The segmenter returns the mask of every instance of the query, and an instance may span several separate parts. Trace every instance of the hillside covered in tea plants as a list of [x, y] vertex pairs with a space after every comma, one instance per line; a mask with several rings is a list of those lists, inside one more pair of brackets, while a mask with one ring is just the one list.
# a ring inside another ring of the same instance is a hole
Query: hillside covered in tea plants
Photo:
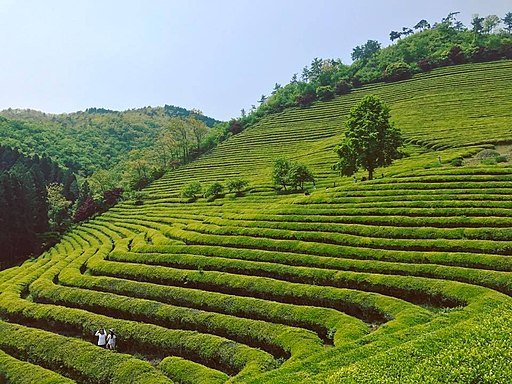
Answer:
[[[0, 273], [0, 377], [11, 383], [399, 383], [511, 383], [512, 347], [510, 333], [512, 326], [512, 161], [512, 61], [499, 61], [442, 68], [397, 83], [368, 85], [331, 100], [270, 115], [194, 161], [167, 174], [143, 190], [136, 200], [125, 201], [67, 233], [61, 242], [40, 257]], [[377, 95], [390, 106], [393, 121], [401, 129], [406, 142], [405, 157], [378, 171], [373, 181], [340, 177], [331, 167], [337, 160], [333, 149], [340, 140], [348, 110], [367, 94]], [[316, 176], [316, 185], [308, 185], [308, 194], [278, 194], [271, 183], [272, 161], [281, 156], [306, 164]], [[222, 193], [214, 199], [183, 199], [180, 193], [185, 185], [197, 181], [205, 188], [218, 181], [224, 185], [241, 177], [249, 183], [241, 193]], [[114, 328], [118, 336], [118, 353], [96, 347], [94, 334], [99, 327]]]

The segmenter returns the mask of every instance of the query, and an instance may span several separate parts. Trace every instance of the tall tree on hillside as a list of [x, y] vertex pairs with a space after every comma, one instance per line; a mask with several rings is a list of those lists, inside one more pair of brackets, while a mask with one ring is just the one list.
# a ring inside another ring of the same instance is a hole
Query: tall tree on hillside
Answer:
[[414, 29], [417, 30], [423, 31], [430, 28], [431, 27], [427, 20], [423, 19], [422, 18], [414, 27]]
[[512, 12], [508, 12], [502, 20], [505, 26], [505, 30], [509, 32], [510, 33], [512, 33]]
[[323, 61], [322, 59], [318, 58], [314, 58], [310, 66], [309, 73], [309, 80], [315, 82], [313, 81], [317, 81], [320, 76], [322, 71]]
[[179, 147], [177, 141], [171, 131], [165, 130], [161, 132], [157, 138], [156, 143], [154, 147], [153, 154], [155, 162], [162, 169], [167, 169], [173, 160], [177, 159], [179, 156]]
[[353, 50], [351, 56], [354, 61], [358, 60], [362, 60], [364, 61], [368, 60], [376, 54], [381, 48], [381, 46], [379, 42], [375, 40], [368, 40], [365, 44], [360, 46], [356, 46]]
[[402, 34], [399, 32], [395, 31], [391, 31], [390, 34], [390, 39], [392, 42], [396, 40], [401, 38]]
[[308, 66], [305, 66], [302, 70], [301, 76], [301, 80], [305, 82], [308, 82], [309, 80], [309, 70]]
[[187, 160], [189, 155], [189, 149], [191, 145], [193, 135], [190, 127], [184, 119], [180, 118], [172, 118], [168, 123], [166, 128], [172, 134], [175, 139], [179, 149], [181, 153], [181, 158], [184, 163]]
[[47, 186], [48, 214], [48, 216], [51, 229], [58, 232], [63, 232], [66, 228], [66, 223], [70, 218], [70, 214], [69, 209], [71, 202], [66, 199], [63, 194], [63, 188], [62, 184], [53, 183]]
[[484, 33], [488, 34], [492, 33], [495, 29], [497, 27], [498, 27], [501, 22], [501, 19], [496, 15], [488, 15], [483, 21], [483, 29]]
[[333, 168], [339, 171], [342, 175], [351, 176], [361, 167], [368, 171], [368, 179], [372, 179], [376, 168], [390, 165], [393, 160], [400, 157], [399, 149], [403, 142], [400, 130], [390, 122], [390, 110], [377, 96], [370, 95], [364, 97], [350, 112], [349, 118], [346, 122], [346, 129], [345, 136], [340, 145], [335, 148], [340, 160]]
[[480, 15], [476, 14], [472, 16], [471, 24], [472, 26], [472, 32], [476, 34], [476, 35], [480, 35], [482, 34], [484, 29], [483, 24], [484, 18], [479, 16]]
[[442, 18], [441, 23], [446, 25], [449, 27], [454, 27], [455, 24], [457, 20], [456, 17], [456, 16], [461, 13], [458, 11], [454, 12], [450, 12], [445, 18]]
[[194, 116], [190, 116], [186, 119], [186, 123], [189, 124], [191, 132], [195, 140], [195, 145], [197, 150], [199, 151], [200, 150], [200, 146], [202, 141], [207, 134], [208, 132], [208, 128], [205, 123], [200, 120], [199, 120]]
[[413, 34], [413, 30], [411, 28], [407, 27], [403, 27], [402, 30], [401, 35], [405, 36], [409, 36], [409, 35]]
[[281, 84], [275, 83], [274, 87], [271, 93], [273, 95], [274, 95], [283, 87], [280, 85]]

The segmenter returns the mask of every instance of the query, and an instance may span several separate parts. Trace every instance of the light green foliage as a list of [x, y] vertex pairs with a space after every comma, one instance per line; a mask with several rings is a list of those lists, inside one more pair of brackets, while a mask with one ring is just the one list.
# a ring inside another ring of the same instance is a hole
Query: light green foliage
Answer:
[[290, 179], [291, 173], [292, 163], [287, 159], [281, 158], [275, 160], [273, 164], [272, 180], [274, 185], [281, 186], [285, 191], [287, 187], [291, 185], [291, 177]]
[[196, 199], [201, 192], [202, 191], [202, 187], [200, 183], [198, 182], [191, 182], [183, 187], [181, 191], [181, 195], [183, 198], [192, 199]]
[[228, 181], [227, 186], [228, 191], [232, 193], [236, 193], [238, 195], [245, 189], [247, 188], [249, 184], [247, 180], [238, 178], [236, 178]]
[[309, 169], [304, 165], [284, 158], [281, 158], [274, 161], [272, 179], [274, 185], [282, 187], [285, 192], [288, 186], [295, 190], [299, 189], [303, 190], [305, 182], [314, 182], [315, 180], [313, 175]]
[[63, 195], [63, 185], [61, 184], [54, 183], [47, 186], [47, 190], [48, 212], [48, 216], [50, 228], [55, 231], [63, 231], [65, 228], [70, 218], [70, 214], [69, 209], [72, 203], [66, 199]]
[[402, 138], [400, 130], [395, 127], [390, 121], [390, 114], [389, 107], [382, 103], [378, 97], [374, 96], [366, 96], [352, 109], [346, 123], [347, 130], [341, 145], [337, 146], [335, 150], [340, 158], [340, 162], [335, 167], [342, 175], [350, 176], [356, 172], [360, 166], [368, 171], [368, 178], [372, 181], [374, 172], [376, 168], [390, 165], [393, 160], [400, 157], [399, 149], [402, 144]]
[[213, 183], [207, 187], [204, 193], [204, 197], [208, 199], [214, 199], [218, 197], [224, 191], [224, 187], [221, 183], [217, 182]]

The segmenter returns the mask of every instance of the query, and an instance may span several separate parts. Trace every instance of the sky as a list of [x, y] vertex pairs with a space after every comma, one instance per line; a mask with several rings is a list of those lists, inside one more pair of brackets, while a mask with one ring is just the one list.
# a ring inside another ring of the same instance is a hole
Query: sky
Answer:
[[223, 120], [238, 116], [242, 108], [248, 109], [264, 94], [268, 95], [275, 83], [286, 84], [294, 73], [298, 73], [314, 58], [341, 58], [344, 63], [349, 63], [352, 48], [372, 38], [388, 46], [390, 31], [413, 26], [422, 18], [432, 23], [438, 21], [452, 11], [461, 11], [459, 18], [468, 26], [473, 14], [502, 16], [512, 10], [512, 0], [437, 0], [423, 1], [401, 0], [257, 0], [0, 0], [0, 108], [29, 108], [54, 113], [71, 112], [91, 107], [100, 107], [118, 110], [167, 104], [200, 109], [206, 115]]

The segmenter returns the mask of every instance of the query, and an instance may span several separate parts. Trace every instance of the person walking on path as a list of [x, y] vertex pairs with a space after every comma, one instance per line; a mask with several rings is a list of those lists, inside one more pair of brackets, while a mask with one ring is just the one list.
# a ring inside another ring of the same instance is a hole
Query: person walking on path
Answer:
[[98, 337], [98, 341], [97, 345], [102, 348], [105, 348], [107, 343], [107, 334], [104, 328], [100, 328], [95, 334], [96, 337]]
[[110, 329], [109, 332], [109, 334], [107, 336], [107, 349], [114, 350], [115, 350], [116, 346], [117, 337], [114, 331], [114, 329]]

